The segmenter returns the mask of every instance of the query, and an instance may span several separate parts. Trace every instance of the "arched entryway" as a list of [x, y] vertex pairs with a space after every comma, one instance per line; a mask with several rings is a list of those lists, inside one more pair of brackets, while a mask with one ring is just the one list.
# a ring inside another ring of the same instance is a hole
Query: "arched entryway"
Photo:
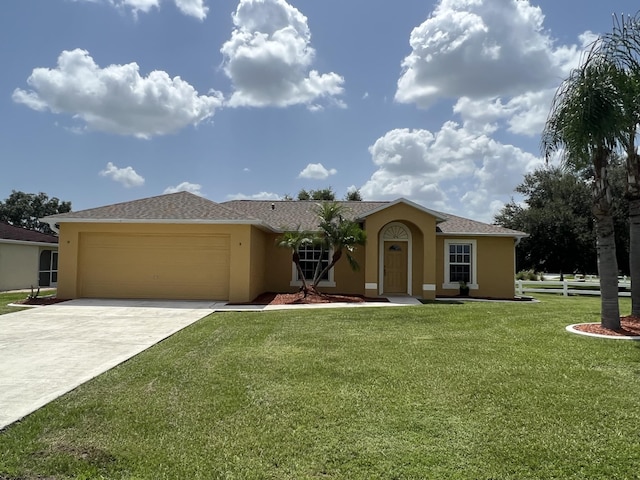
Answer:
[[380, 293], [389, 295], [394, 294], [412, 294], [411, 289], [412, 279], [411, 275], [412, 255], [412, 239], [410, 229], [402, 223], [398, 222], [392, 222], [384, 227], [381, 231], [379, 245], [379, 258], [380, 272], [379, 270]]

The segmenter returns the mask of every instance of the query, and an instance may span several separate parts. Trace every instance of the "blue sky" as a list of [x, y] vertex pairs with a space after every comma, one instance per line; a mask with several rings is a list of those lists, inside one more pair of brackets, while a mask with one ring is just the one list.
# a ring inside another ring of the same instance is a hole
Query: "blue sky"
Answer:
[[351, 189], [359, 188], [365, 200], [390, 200], [403, 196], [427, 207], [487, 222], [510, 198], [524, 174], [543, 164], [539, 150], [539, 134], [556, 87], [576, 64], [585, 45], [598, 33], [611, 31], [613, 13], [635, 13], [640, 5], [628, 0], [588, 2], [581, 0], [447, 0], [435, 1], [326, 0], [8, 0], [3, 2], [0, 23], [2, 74], [0, 78], [0, 200], [8, 197], [13, 189], [33, 193], [42, 192], [72, 202], [74, 211], [186, 189], [218, 202], [238, 198], [277, 199], [300, 190], [332, 187], [340, 199]]

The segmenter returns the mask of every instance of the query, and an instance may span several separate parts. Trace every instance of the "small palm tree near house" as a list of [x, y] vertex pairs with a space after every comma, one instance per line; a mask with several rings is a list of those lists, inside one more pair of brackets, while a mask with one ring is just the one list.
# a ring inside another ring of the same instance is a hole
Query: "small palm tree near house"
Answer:
[[[307, 232], [298, 230], [291, 232], [286, 232], [278, 241], [279, 246], [293, 250], [292, 259], [302, 283], [301, 289], [305, 297], [310, 293], [318, 293], [318, 286], [321, 281], [344, 255], [347, 259], [348, 263], [354, 271], [358, 270], [359, 266], [353, 254], [357, 246], [363, 246], [366, 242], [366, 233], [358, 223], [344, 217], [346, 211], [344, 207], [336, 202], [324, 202], [317, 205], [316, 213], [318, 220], [318, 230], [314, 232]], [[299, 252], [302, 247], [308, 245], [315, 245], [320, 247], [320, 255], [315, 260], [316, 262], [312, 279], [306, 279], [301, 265]], [[329, 262], [323, 267], [322, 258], [324, 252], [333, 252]]]
[[301, 264], [299, 251], [301, 247], [314, 243], [311, 232], [298, 230], [286, 232], [278, 239], [278, 246], [282, 248], [287, 248], [292, 250], [292, 261], [296, 268], [298, 275], [302, 282], [302, 288], [306, 294], [308, 287]]

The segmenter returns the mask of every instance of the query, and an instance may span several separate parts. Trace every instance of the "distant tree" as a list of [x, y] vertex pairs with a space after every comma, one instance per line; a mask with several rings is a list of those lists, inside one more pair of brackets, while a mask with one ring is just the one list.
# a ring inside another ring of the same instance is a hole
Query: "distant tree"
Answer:
[[307, 200], [330, 201], [335, 201], [336, 199], [335, 193], [331, 187], [327, 188], [307, 191], [305, 189], [301, 189], [298, 194], [297, 199], [300, 200]]
[[525, 176], [523, 182], [514, 190], [524, 196], [524, 206], [511, 201], [495, 216], [495, 222], [501, 226], [527, 232], [530, 236], [522, 240], [517, 250], [517, 270], [531, 269], [539, 271], [595, 273], [597, 267], [592, 215], [590, 211], [590, 187], [581, 179], [569, 173], [563, 173], [558, 167], [538, 170]]
[[362, 197], [360, 192], [359, 189], [355, 189], [347, 192], [345, 199], [347, 201], [362, 201]]
[[312, 199], [311, 198], [311, 194], [304, 189], [302, 189], [298, 192], [297, 199], [298, 200], [303, 201]]
[[[533, 269], [534, 271], [597, 273], [596, 236], [593, 215], [590, 208], [591, 194], [589, 183], [584, 177], [556, 167], [540, 169], [526, 175], [523, 181], [515, 190], [524, 196], [524, 205], [511, 201], [495, 216], [495, 222], [501, 226], [527, 232], [530, 236], [522, 240], [516, 252], [517, 270]], [[627, 203], [623, 194], [625, 186], [625, 166], [619, 162], [612, 165], [609, 176], [612, 193], [612, 200], [616, 239], [616, 250], [620, 270], [625, 274], [629, 272], [628, 253]]]
[[50, 215], [62, 213], [66, 213], [71, 211], [71, 202], [67, 201], [61, 201], [56, 197], [49, 198], [47, 194], [41, 192], [37, 194], [31, 194], [13, 190], [11, 194], [4, 202], [0, 202], [0, 220], [9, 224], [49, 234], [54, 234], [48, 224], [39, 221], [40, 218]]

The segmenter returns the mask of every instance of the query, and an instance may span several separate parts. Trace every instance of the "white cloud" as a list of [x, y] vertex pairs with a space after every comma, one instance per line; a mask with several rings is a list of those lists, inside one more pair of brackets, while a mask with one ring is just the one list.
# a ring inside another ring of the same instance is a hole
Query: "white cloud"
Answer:
[[240, 193], [234, 194], [230, 194], [226, 196], [227, 200], [281, 200], [282, 198], [281, 196], [275, 193], [269, 192], [259, 192], [259, 193], [248, 195]]
[[208, 12], [208, 8], [205, 4], [204, 0], [174, 0], [177, 7], [183, 14], [197, 18], [200, 20], [204, 20], [206, 17]]
[[378, 168], [360, 190], [366, 199], [391, 199], [403, 196], [432, 208], [490, 221], [494, 212], [489, 212], [486, 207], [500, 205], [504, 196], [511, 194], [515, 186], [521, 182], [522, 175], [543, 164], [543, 160], [514, 146], [500, 143], [480, 132], [468, 129], [453, 122], [446, 122], [436, 134], [423, 130], [397, 129], [386, 133], [369, 148], [373, 162]]
[[[149, 13], [153, 8], [160, 9], [161, 0], [75, 0], [96, 3], [107, 3], [119, 9], [130, 9], [136, 17], [138, 12]], [[200, 20], [205, 20], [209, 9], [205, 4], [205, 0], [173, 0], [174, 4], [183, 14], [194, 17]]]
[[[395, 100], [405, 103], [414, 103], [425, 108], [442, 98], [469, 97], [473, 99], [520, 95], [527, 92], [543, 90], [554, 86], [578, 60], [581, 49], [576, 45], [556, 47], [543, 28], [544, 17], [540, 8], [530, 4], [528, 0], [440, 0], [430, 17], [412, 31], [410, 38], [411, 52], [402, 62], [403, 72], [399, 80]], [[582, 43], [591, 38], [587, 32], [580, 39]]]
[[454, 112], [460, 114], [466, 127], [472, 129], [486, 133], [490, 133], [496, 130], [499, 124], [512, 133], [530, 136], [538, 136], [542, 130], [548, 114], [555, 91], [554, 88], [533, 92], [529, 92], [513, 97], [504, 104], [501, 98], [495, 98], [473, 100], [468, 97], [461, 97], [453, 107]]
[[35, 68], [27, 81], [32, 90], [28, 91], [17, 88], [13, 93], [13, 100], [38, 111], [50, 111], [54, 113], [66, 113], [83, 120], [91, 129], [144, 138], [176, 132], [189, 125], [195, 125], [213, 116], [215, 111], [222, 103], [221, 95], [215, 92], [210, 95], [201, 95], [188, 83], [178, 77], [170, 78], [165, 71], [153, 71], [146, 77], [140, 76], [138, 64], [114, 65], [100, 68], [86, 50], [76, 49], [72, 51], [63, 51], [59, 57], [56, 69]]
[[224, 56], [224, 71], [232, 82], [234, 91], [228, 102], [230, 106], [251, 106], [258, 107], [273, 106], [282, 107], [304, 103], [314, 110], [319, 110], [318, 99], [329, 98], [342, 93], [344, 78], [335, 73], [321, 74], [315, 70], [309, 70], [314, 60], [315, 51], [310, 45], [311, 36], [307, 23], [307, 18], [298, 10], [283, 0], [240, 0], [237, 10], [232, 16], [235, 27], [229, 40], [223, 44], [221, 51]]
[[106, 168], [100, 172], [100, 175], [106, 177], [110, 178], [128, 188], [133, 187], [144, 185], [145, 179], [141, 176], [130, 166], [123, 168], [119, 168], [111, 162], [108, 162]]
[[196, 184], [185, 181], [175, 186], [170, 186], [165, 189], [163, 193], [166, 194], [175, 193], [185, 191], [183, 192], [188, 192], [200, 196], [205, 196], [201, 191], [202, 187], [200, 184]]
[[328, 177], [337, 173], [337, 170], [333, 168], [329, 169], [325, 168], [321, 163], [314, 164], [310, 163], [302, 170], [298, 176], [298, 178], [317, 179], [323, 180], [328, 178]]

